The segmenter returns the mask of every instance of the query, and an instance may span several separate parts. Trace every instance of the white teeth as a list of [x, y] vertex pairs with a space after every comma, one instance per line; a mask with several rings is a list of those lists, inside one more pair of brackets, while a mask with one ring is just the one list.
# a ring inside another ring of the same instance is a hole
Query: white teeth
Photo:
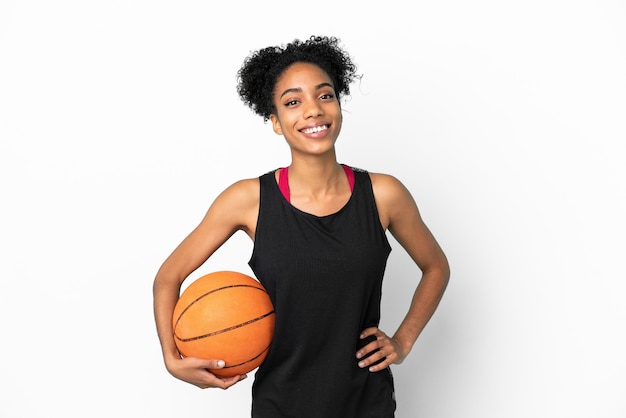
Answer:
[[321, 125], [316, 127], [304, 129], [303, 132], [307, 134], [315, 133], [324, 130], [328, 129], [327, 125]]

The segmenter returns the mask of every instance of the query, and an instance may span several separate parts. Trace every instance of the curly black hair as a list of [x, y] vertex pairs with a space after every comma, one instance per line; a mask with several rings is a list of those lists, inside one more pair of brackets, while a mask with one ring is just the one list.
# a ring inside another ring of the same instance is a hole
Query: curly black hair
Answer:
[[304, 41], [296, 39], [287, 45], [266, 47], [251, 53], [245, 60], [237, 75], [237, 91], [242, 101], [256, 114], [262, 116], [265, 122], [269, 120], [271, 113], [277, 113], [272, 99], [276, 83], [280, 75], [291, 65], [297, 62], [308, 62], [318, 66], [327, 73], [333, 82], [336, 95], [340, 98], [350, 93], [349, 85], [357, 78], [356, 67], [348, 53], [339, 44], [340, 40], [336, 37], [318, 36], [312, 36]]

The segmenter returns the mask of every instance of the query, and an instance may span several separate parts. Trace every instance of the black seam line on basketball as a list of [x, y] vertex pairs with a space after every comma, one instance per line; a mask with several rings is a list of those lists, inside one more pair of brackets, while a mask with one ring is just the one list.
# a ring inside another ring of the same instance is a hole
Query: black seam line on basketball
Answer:
[[249, 363], [255, 360], [261, 356], [267, 351], [268, 351], [271, 346], [271, 342], [266, 348], [262, 350], [259, 354], [252, 358], [241, 363], [232, 365], [224, 366], [222, 369], [234, 368], [235, 367], [241, 366], [247, 363]]
[[258, 317], [236, 325], [213, 332], [206, 334], [188, 338], [181, 338], [176, 335], [175, 336], [179, 341], [184, 342], [194, 341], [196, 340], [213, 336], [240, 328], [258, 321], [267, 317], [275, 313], [275, 311], [272, 311]]
[[206, 293], [199, 296], [185, 307], [185, 308], [180, 314], [176, 321], [175, 326], [177, 326], [185, 312], [191, 308], [194, 304], [198, 302], [203, 298], [213, 293], [226, 289], [240, 287], [247, 287], [255, 289], [267, 293], [264, 289], [254, 286], [246, 284], [238, 284], [236, 285], [230, 285], [214, 289]]

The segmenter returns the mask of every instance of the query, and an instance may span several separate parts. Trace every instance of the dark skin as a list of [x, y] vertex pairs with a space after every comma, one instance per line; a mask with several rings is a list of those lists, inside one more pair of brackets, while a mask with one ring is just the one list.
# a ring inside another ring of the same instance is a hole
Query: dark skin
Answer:
[[[298, 62], [286, 69], [278, 79], [274, 91], [274, 104], [276, 111], [270, 117], [274, 131], [285, 139], [290, 148], [292, 160], [288, 170], [292, 205], [305, 212], [321, 216], [334, 213], [346, 204], [351, 194], [347, 179], [336, 158], [335, 143], [341, 130], [342, 119], [341, 108], [329, 76], [315, 64]], [[181, 243], [165, 261], [159, 270], [154, 281], [154, 309], [156, 324], [166, 366], [169, 372], [177, 378], [202, 388], [216, 387], [225, 389], [244, 379], [245, 375], [221, 379], [210, 372], [223, 366], [219, 359], [207, 360], [181, 357], [174, 343], [171, 320], [182, 282], [200, 266], [237, 231], [243, 231], [254, 241], [259, 205], [259, 179], [240, 180], [222, 192], [213, 203], [200, 223]], [[416, 273], [421, 272], [408, 312], [392, 337], [375, 326], [362, 331], [360, 338], [375, 336], [374, 340], [355, 353], [355, 359], [360, 367], [376, 372], [403, 362], [436, 309], [447, 285], [449, 277], [449, 266], [445, 255], [422, 219], [413, 197], [400, 181], [386, 174], [370, 173], [381, 225], [392, 234], [416, 264]]]

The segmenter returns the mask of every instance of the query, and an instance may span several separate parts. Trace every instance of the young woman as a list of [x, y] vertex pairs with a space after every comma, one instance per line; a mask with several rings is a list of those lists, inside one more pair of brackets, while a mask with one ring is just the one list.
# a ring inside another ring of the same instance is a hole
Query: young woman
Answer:
[[[245, 104], [271, 124], [275, 132], [284, 137], [291, 151], [291, 164], [255, 178], [236, 181], [217, 197], [198, 226], [190, 233], [161, 266], [154, 281], [154, 309], [158, 333], [167, 370], [177, 378], [202, 388], [216, 387], [226, 389], [247, 376], [220, 379], [210, 372], [225, 365], [221, 359], [181, 358], [174, 343], [171, 320], [182, 282], [199, 267], [235, 232], [244, 231], [255, 243], [249, 263], [257, 278], [267, 289], [274, 304], [276, 315], [274, 340], [267, 358], [256, 372], [253, 385], [252, 416], [261, 418], [298, 417], [350, 418], [355, 417], [393, 417], [395, 408], [394, 385], [389, 365], [403, 362], [434, 312], [445, 290], [449, 276], [448, 262], [442, 250], [421, 218], [414, 199], [400, 181], [389, 175], [368, 172], [338, 163], [334, 147], [342, 126], [341, 98], [349, 92], [349, 85], [356, 77], [356, 67], [336, 38], [312, 37], [305, 41], [296, 40], [284, 46], [264, 48], [248, 56], [239, 72], [238, 92]], [[382, 280], [390, 248], [385, 231], [390, 232], [416, 263], [416, 274], [421, 273], [408, 313], [395, 333], [390, 336], [379, 329]]]

